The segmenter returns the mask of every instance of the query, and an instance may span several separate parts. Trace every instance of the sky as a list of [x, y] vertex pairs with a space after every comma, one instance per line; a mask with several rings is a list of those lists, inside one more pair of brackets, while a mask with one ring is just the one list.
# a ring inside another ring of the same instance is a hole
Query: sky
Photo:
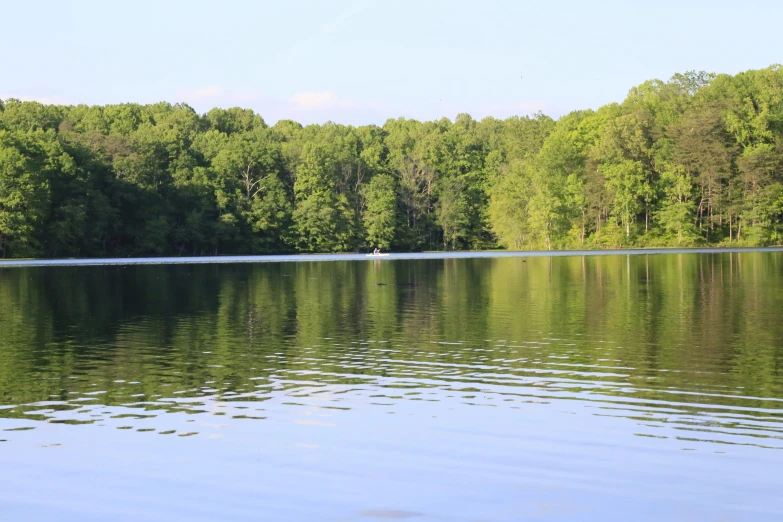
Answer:
[[389, 118], [437, 119], [467, 113], [477, 119], [490, 115], [498, 118], [542, 112], [556, 118], [571, 111], [622, 101], [631, 87], [651, 79], [667, 80], [675, 73], [696, 70], [732, 74], [783, 62], [783, 44], [779, 29], [783, 6], [779, 0], [712, 1], [524, 0], [269, 0], [45, 1], [5, 1], [0, 9], [0, 97], [68, 104], [185, 102], [202, 114], [213, 107], [241, 107], [255, 109], [270, 125], [282, 118], [304, 123], [381, 124]]

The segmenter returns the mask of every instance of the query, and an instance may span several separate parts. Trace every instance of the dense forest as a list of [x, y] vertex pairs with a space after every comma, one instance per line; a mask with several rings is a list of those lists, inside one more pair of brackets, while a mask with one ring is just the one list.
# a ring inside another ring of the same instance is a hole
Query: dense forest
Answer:
[[688, 72], [665, 81], [651, 80], [631, 89], [626, 99], [594, 110], [575, 111], [555, 121], [546, 115], [475, 120], [466, 114], [429, 122], [393, 118], [382, 126], [302, 125], [287, 119], [268, 126], [260, 115], [242, 108], [214, 109], [201, 116], [186, 104], [59, 106], [13, 100], [0, 101], [0, 257], [136, 256], [356, 251], [378, 245], [392, 250], [605, 248], [629, 246], [760, 245], [780, 244], [783, 231], [783, 66], [729, 75]]

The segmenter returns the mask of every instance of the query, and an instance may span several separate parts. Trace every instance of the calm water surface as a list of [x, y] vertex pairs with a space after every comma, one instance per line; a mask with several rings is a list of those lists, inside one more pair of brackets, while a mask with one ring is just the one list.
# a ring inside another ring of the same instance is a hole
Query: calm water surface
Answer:
[[783, 515], [783, 252], [445, 259], [373, 259], [229, 264], [0, 267], [0, 519], [11, 521], [310, 521], [430, 520], [435, 521], [597, 520], [604, 521], [781, 521]]

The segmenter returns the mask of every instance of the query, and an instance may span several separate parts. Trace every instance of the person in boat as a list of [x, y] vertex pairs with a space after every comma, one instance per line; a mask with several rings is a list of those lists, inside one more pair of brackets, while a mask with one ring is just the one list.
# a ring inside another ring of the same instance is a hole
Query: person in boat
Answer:
[[381, 252], [379, 247], [376, 247], [373, 252], [374, 255], [379, 255]]

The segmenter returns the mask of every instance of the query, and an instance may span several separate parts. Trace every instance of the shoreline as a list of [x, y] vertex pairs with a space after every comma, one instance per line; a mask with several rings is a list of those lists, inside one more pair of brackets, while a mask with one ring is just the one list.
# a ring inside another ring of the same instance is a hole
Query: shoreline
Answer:
[[[332, 261], [368, 261], [374, 258], [363, 253], [322, 253], [320, 254], [289, 254], [238, 256], [143, 257], [133, 258], [94, 258], [30, 259], [0, 260], [0, 268], [51, 266], [101, 266], [126, 265], [217, 264]], [[634, 255], [695, 254], [712, 254], [766, 252], [783, 252], [783, 246], [776, 247], [713, 247], [691, 248], [651, 248], [588, 250], [524, 251], [489, 250], [485, 251], [465, 251], [447, 252], [439, 251], [412, 253], [399, 253], [389, 252], [389, 256], [380, 257], [376, 260], [392, 261], [397, 260], [419, 260], [493, 258], [560, 257], [584, 256]]]

